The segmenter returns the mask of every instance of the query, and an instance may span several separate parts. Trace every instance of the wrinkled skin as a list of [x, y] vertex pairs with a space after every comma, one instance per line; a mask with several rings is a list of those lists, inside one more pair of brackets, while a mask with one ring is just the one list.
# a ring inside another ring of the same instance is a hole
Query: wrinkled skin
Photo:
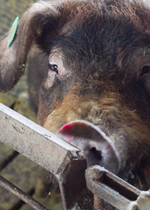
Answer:
[[[98, 161], [104, 160], [102, 165], [140, 188], [145, 190], [150, 187], [148, 180], [149, 172], [142, 169], [149, 166], [150, 146], [150, 29], [150, 3], [145, 0], [130, 1], [116, 0], [95, 0], [79, 1], [77, 0], [59, 3], [43, 2], [34, 4], [24, 15], [20, 21], [15, 40], [10, 48], [6, 48], [7, 38], [7, 34], [1, 43], [0, 50], [0, 87], [1, 91], [6, 91], [12, 88], [19, 79], [24, 69], [29, 51], [32, 46], [36, 46], [36, 50], [32, 50], [29, 65], [29, 88], [32, 103], [38, 113], [38, 117], [39, 123], [47, 129], [55, 133], [63, 126], [68, 123], [70, 129], [70, 122], [78, 120], [84, 120], [91, 123], [99, 129], [100, 138], [105, 139], [106, 145], [105, 149], [106, 159], [104, 158], [100, 140], [90, 140], [82, 138], [83, 145], [78, 139], [74, 142], [77, 146], [81, 147], [83, 156], [88, 156], [87, 163], [88, 166], [96, 163], [93, 161], [94, 155]], [[113, 161], [108, 163], [108, 155], [117, 162], [117, 167], [113, 170]], [[12, 59], [8, 59], [13, 54]]]

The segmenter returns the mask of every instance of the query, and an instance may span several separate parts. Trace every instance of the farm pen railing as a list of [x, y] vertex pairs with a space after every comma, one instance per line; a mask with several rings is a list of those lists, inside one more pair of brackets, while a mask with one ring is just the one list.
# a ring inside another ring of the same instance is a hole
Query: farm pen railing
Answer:
[[[79, 154], [79, 149], [62, 140], [52, 133], [37, 124], [26, 118], [2, 104], [0, 104], [0, 126], [1, 130], [0, 135], [0, 141], [22, 154], [26, 157], [38, 164], [47, 170], [53, 173], [58, 178], [64, 209], [71, 208], [74, 202], [74, 198], [78, 197], [79, 193], [85, 188], [85, 181], [84, 177], [86, 166], [86, 162]], [[38, 209], [37, 207], [34, 209]]]
[[[101, 205], [102, 199], [109, 203], [118, 209], [123, 210], [129, 204], [136, 200], [140, 197], [141, 191], [137, 189], [105, 169], [98, 166], [96, 166], [86, 169], [86, 161], [80, 155], [80, 150], [72, 145], [62, 140], [52, 133], [2, 104], [0, 104], [0, 126], [1, 130], [0, 135], [0, 141], [22, 154], [26, 157], [38, 164], [55, 175], [58, 180], [64, 209], [83, 209], [91, 209], [94, 201], [94, 209], [102, 209]], [[28, 195], [2, 177], [0, 177], [0, 185], [15, 194], [21, 199], [37, 210], [45, 210], [47, 209]], [[145, 204], [150, 201], [149, 197]], [[141, 208], [141, 210], [145, 210], [145, 208]], [[94, 200], [92, 203], [93, 197], [94, 194]], [[90, 191], [86, 188], [90, 188]]]

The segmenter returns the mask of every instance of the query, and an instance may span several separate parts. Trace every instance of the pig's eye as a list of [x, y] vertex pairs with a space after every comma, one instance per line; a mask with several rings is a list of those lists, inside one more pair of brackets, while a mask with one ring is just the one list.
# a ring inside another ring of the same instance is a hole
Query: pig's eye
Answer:
[[144, 66], [143, 66], [140, 76], [144, 75], [145, 74], [150, 73], [150, 66], [146, 65]]
[[49, 68], [51, 71], [55, 71], [58, 75], [58, 66], [55, 64], [49, 64]]

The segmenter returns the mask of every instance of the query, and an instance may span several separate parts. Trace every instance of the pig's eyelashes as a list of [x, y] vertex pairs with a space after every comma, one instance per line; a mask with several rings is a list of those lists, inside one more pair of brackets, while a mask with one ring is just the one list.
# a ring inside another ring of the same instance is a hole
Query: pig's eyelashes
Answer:
[[150, 66], [148, 65], [144, 65], [146, 66], [143, 66], [140, 76], [143, 76], [145, 74], [150, 73]]
[[55, 64], [49, 64], [49, 70], [54, 71], [58, 74], [58, 66]]

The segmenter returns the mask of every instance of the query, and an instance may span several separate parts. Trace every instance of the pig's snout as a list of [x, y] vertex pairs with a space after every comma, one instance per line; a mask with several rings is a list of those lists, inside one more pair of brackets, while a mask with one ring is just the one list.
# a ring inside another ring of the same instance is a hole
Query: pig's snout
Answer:
[[58, 131], [57, 135], [61, 138], [73, 144], [78, 147], [81, 151], [81, 155], [86, 159], [87, 163], [87, 167], [91, 166], [92, 165], [100, 165], [104, 167], [114, 173], [117, 173], [119, 169], [119, 157], [115, 149], [110, 140], [101, 129], [89, 122], [82, 120], [81, 121], [77, 121], [71, 122], [65, 125]]

